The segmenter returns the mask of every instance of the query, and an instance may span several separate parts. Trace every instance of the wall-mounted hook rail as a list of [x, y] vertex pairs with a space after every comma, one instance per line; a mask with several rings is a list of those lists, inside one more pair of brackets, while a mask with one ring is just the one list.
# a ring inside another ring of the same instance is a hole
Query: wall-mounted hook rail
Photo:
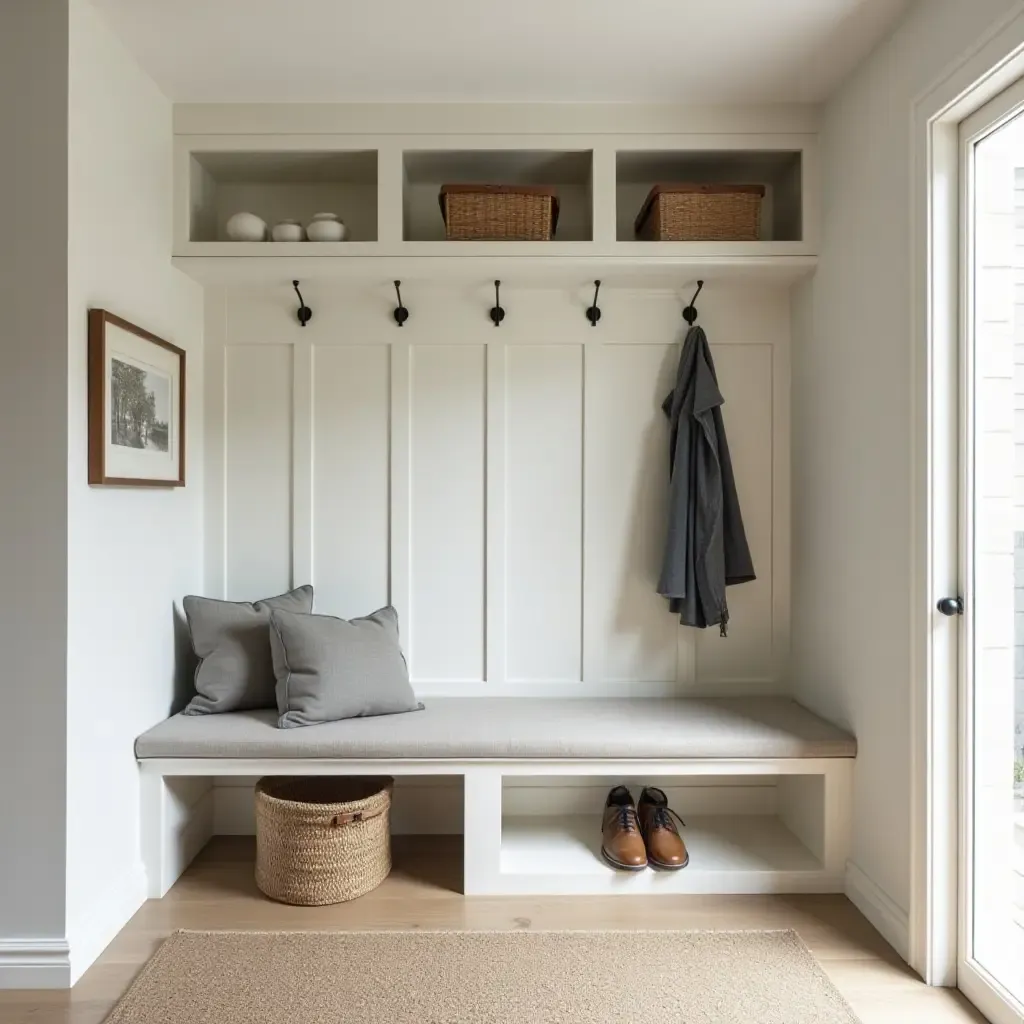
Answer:
[[400, 290], [401, 281], [395, 279], [394, 284], [396, 292], [398, 305], [393, 312], [394, 319], [398, 326], [402, 327], [409, 318], [410, 314], [409, 310], [403, 305]]
[[299, 280], [293, 280], [293, 286], [300, 304], [296, 315], [301, 327], [305, 327], [313, 315], [312, 310], [305, 303], [299, 289]]
[[599, 291], [601, 284], [601, 280], [594, 280], [595, 288], [593, 302], [591, 306], [586, 310], [586, 316], [592, 327], [596, 327], [598, 322], [601, 318], [601, 311], [597, 304]]
[[495, 327], [499, 327], [505, 316], [505, 311], [500, 304], [500, 280], [495, 280], [495, 306], [489, 311], [490, 318]]
[[691, 326], [695, 323], [698, 317], [698, 312], [695, 303], [704, 285], [704, 280], [698, 280], [696, 290], [690, 304], [683, 309], [682, 315], [687, 324]]

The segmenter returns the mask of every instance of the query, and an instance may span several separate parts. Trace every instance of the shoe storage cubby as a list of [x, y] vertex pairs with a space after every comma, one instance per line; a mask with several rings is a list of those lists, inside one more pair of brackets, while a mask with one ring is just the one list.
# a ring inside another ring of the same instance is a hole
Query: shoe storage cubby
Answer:
[[[194, 242], [229, 242], [226, 227], [229, 217], [241, 211], [253, 213], [265, 220], [269, 227], [282, 220], [295, 219], [305, 226], [317, 212], [334, 212], [347, 226], [346, 242], [376, 241], [378, 234], [377, 211], [377, 152], [373, 150], [255, 150], [193, 151], [188, 156], [189, 190], [189, 241]], [[282, 245], [314, 246], [326, 243], [268, 243], [267, 255]]]
[[[730, 774], [731, 763], [722, 765], [720, 775], [703, 771], [684, 774], [682, 768], [667, 767], [660, 772], [543, 775], [489, 772], [467, 776], [465, 817], [467, 894], [530, 894], [827, 892], [842, 891], [848, 840], [846, 829], [850, 766], [844, 758], [807, 765], [780, 762], [758, 766], [763, 775], [744, 769]], [[613, 870], [600, 856], [603, 808], [610, 788], [625, 784], [638, 802], [644, 786], [656, 786], [666, 793], [670, 805], [687, 824], [679, 830], [691, 858], [687, 867], [677, 871], [647, 870], [632, 872]]]
[[803, 153], [799, 150], [631, 150], [616, 152], [616, 238], [622, 243], [636, 240], [635, 221], [652, 187], [657, 184], [689, 183], [710, 184], [752, 184], [765, 186], [765, 192], [761, 213], [761, 242], [796, 242], [804, 239], [803, 210]]
[[588, 241], [592, 239], [592, 152], [581, 151], [481, 149], [477, 150], [405, 150], [403, 158], [403, 236], [406, 241], [442, 241], [446, 238], [444, 221], [438, 199], [442, 184], [530, 185], [553, 187], [557, 194], [560, 211], [557, 226], [552, 241]]

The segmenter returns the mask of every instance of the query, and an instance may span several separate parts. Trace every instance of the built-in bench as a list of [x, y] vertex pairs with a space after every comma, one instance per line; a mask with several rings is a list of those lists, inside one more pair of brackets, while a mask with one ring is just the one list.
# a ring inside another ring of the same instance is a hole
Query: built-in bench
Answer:
[[[423, 711], [403, 715], [345, 721], [304, 728], [278, 729], [272, 710], [192, 717], [177, 715], [141, 735], [135, 744], [143, 779], [143, 851], [152, 896], [162, 896], [184, 868], [191, 852], [181, 839], [189, 779], [234, 776], [317, 774], [456, 775], [464, 777], [465, 893], [473, 894], [671, 891], [694, 892], [842, 891], [849, 838], [849, 802], [855, 739], [786, 698], [643, 700], [612, 699], [434, 698]], [[770, 777], [778, 792], [770, 814], [715, 814], [687, 819], [691, 865], [681, 873], [614, 874], [596, 856], [600, 828], [593, 815], [565, 818], [503, 812], [503, 781], [524, 777], [590, 777], [600, 782], [675, 777]]]

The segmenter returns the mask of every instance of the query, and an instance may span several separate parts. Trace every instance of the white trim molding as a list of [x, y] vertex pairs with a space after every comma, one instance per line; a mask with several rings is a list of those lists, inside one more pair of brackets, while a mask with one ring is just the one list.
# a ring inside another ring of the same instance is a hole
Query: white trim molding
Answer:
[[174, 134], [197, 134], [366, 135], [438, 134], [450, 136], [564, 134], [568, 133], [681, 134], [714, 134], [727, 133], [756, 135], [818, 132], [821, 107], [809, 104], [715, 105], [591, 103], [459, 104], [403, 104], [185, 103], [173, 106]]
[[69, 944], [65, 938], [0, 938], [0, 990], [23, 989], [68, 989], [71, 984], [71, 968]]
[[70, 965], [69, 985], [73, 986], [92, 965], [147, 899], [147, 879], [140, 860], [127, 875], [101, 893], [96, 893], [77, 924], [70, 924], [68, 929]]
[[902, 959], [909, 960], [910, 952], [910, 936], [909, 915], [873, 880], [851, 861], [846, 864], [845, 891], [848, 898], [872, 925], [893, 948]]

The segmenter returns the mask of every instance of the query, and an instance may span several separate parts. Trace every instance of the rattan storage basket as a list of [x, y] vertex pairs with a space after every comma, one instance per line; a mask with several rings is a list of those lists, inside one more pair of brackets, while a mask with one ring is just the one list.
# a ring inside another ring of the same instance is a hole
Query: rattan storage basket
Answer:
[[550, 240], [556, 231], [559, 209], [555, 190], [544, 186], [459, 184], [441, 186], [439, 201], [446, 228], [446, 237], [451, 240]]
[[388, 876], [391, 866], [389, 817], [393, 779], [386, 777], [266, 777], [258, 781], [255, 792], [257, 848], [256, 884], [264, 894], [283, 903], [312, 906], [337, 903], [357, 898], [378, 886]]
[[638, 239], [661, 241], [756, 241], [760, 239], [761, 204], [766, 189], [762, 185], [704, 184], [660, 184], [652, 188], [635, 222], [635, 232]]

